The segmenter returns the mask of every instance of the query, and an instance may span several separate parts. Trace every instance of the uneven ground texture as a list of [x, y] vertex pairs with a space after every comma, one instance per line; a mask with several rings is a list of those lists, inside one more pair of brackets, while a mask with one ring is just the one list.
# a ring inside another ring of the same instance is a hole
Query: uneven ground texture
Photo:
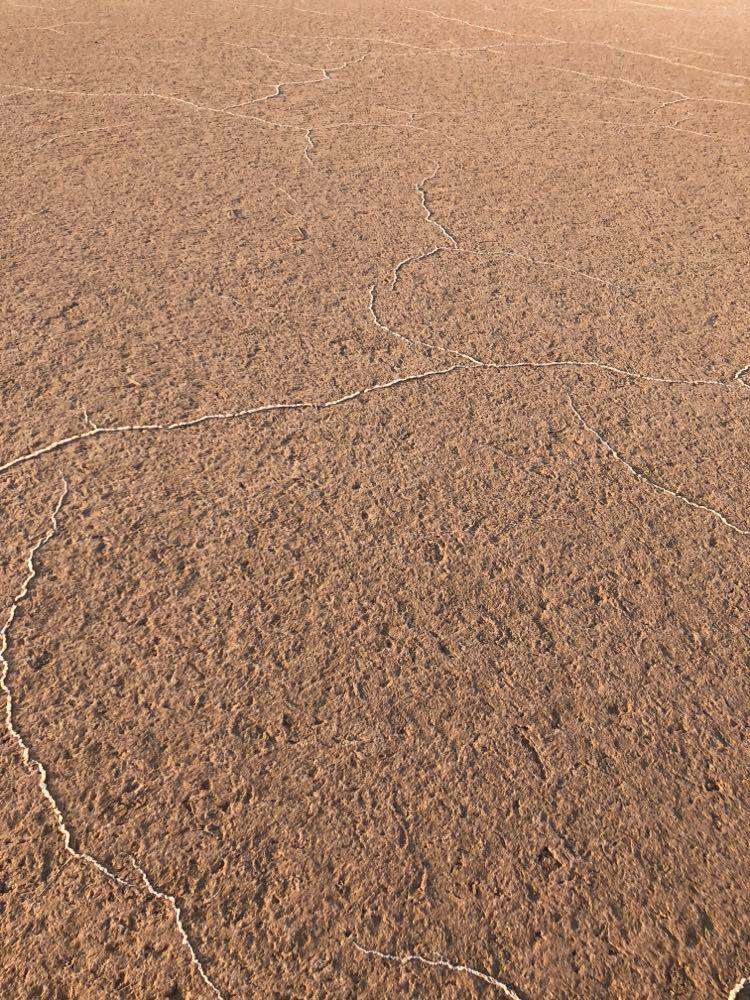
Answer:
[[292, 3], [0, 3], [2, 437], [0, 443], [0, 696], [5, 726], [0, 746], [0, 995], [9, 998], [509, 998], [582, 1000], [743, 997], [750, 970], [748, 574], [750, 570], [750, 12], [736, 3], [571, 0], [553, 7], [479, 0], [302, 0]]

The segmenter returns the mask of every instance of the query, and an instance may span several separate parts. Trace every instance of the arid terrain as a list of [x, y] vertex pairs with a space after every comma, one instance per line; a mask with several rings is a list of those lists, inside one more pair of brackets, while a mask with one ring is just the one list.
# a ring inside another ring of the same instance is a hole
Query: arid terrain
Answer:
[[747, 737], [750, 715], [750, 11], [745, 3], [570, 0], [565, 7], [478, 0], [299, 0], [293, 2], [0, 2], [0, 281], [2, 428], [0, 439], [0, 690], [4, 723], [0, 809], [0, 995], [9, 1000], [272, 1000], [496, 997], [529, 1000], [732, 1000], [750, 995], [750, 779]]

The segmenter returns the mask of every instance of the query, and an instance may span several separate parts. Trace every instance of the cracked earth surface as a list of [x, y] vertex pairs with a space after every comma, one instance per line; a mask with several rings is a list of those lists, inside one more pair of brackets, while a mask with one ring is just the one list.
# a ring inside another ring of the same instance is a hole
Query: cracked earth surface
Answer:
[[4, 3], [0, 7], [2, 433], [0, 437], [0, 693], [3, 723], [0, 813], [0, 994], [12, 998], [448, 998], [746, 998], [750, 968], [747, 831], [750, 827], [748, 581], [750, 566], [750, 184], [750, 11], [745, 4], [606, 2], [567, 7], [446, 0], [426, 8], [393, 3], [96, 3]]

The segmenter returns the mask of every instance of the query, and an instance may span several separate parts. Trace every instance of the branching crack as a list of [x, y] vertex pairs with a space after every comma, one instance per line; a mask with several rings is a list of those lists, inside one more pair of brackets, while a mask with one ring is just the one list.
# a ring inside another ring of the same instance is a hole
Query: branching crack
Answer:
[[[750, 362], [737, 370], [731, 378], [674, 378], [639, 372], [588, 359], [548, 359], [505, 362], [486, 360], [457, 349], [407, 336], [387, 324], [378, 312], [378, 284], [369, 287], [368, 314], [377, 329], [405, 344], [424, 351], [440, 352], [457, 360], [441, 368], [431, 368], [368, 385], [328, 400], [306, 399], [276, 402], [164, 422], [99, 425], [83, 410], [83, 430], [49, 442], [0, 464], [0, 475], [59, 450], [102, 436], [136, 433], [162, 433], [192, 429], [202, 425], [291, 410], [321, 412], [381, 392], [458, 373], [536, 371], [558, 369], [595, 370], [626, 379], [673, 386], [749, 389]], [[16, 726], [8, 653], [12, 625], [36, 575], [35, 557], [58, 532], [58, 517], [69, 492], [66, 479], [51, 513], [49, 527], [28, 550], [25, 576], [0, 631], [0, 691], [5, 698], [5, 730], [17, 748], [24, 768], [36, 779], [40, 794], [50, 809], [67, 857], [91, 866], [113, 884], [129, 890], [138, 889], [168, 908], [192, 967], [215, 998], [225, 1000], [202, 963], [183, 922], [182, 910], [174, 895], [157, 888], [135, 858], [128, 858], [138, 878], [133, 882], [120, 876], [114, 868], [76, 847], [64, 815], [51, 790], [46, 771]], [[246, 46], [274, 64], [302, 67], [320, 74], [314, 78], [279, 81], [270, 93], [219, 108], [170, 94], [154, 92], [92, 92], [3, 84], [9, 99], [30, 93], [179, 104], [209, 116], [219, 115], [304, 136], [303, 160], [312, 167], [318, 132], [351, 128], [409, 130], [453, 141], [450, 134], [416, 125], [417, 111], [389, 110], [410, 116], [410, 122], [353, 121], [291, 124], [239, 111], [250, 105], [264, 104], [282, 96], [288, 87], [320, 84], [368, 57], [368, 52], [331, 68], [275, 58], [256, 46]], [[639, 57], [736, 81], [749, 81], [750, 77], [689, 64], [665, 56], [623, 48], [611, 43], [520, 33], [444, 15], [433, 10], [408, 7], [411, 12], [508, 38], [494, 46], [432, 48], [394, 39], [362, 36], [299, 36], [295, 37], [344, 38], [451, 57], [474, 53], [501, 52], [504, 45], [597, 46], [624, 55]], [[424, 252], [406, 257], [393, 267], [388, 288], [394, 291], [405, 268], [446, 252], [488, 258], [500, 256], [522, 259], [538, 267], [556, 268], [622, 292], [618, 284], [555, 260], [542, 260], [517, 251], [488, 251], [478, 247], [465, 247], [433, 214], [427, 188], [438, 172], [438, 166], [414, 185], [425, 221], [439, 233], [441, 239]], [[566, 403], [582, 428], [646, 488], [711, 516], [731, 532], [748, 537], [750, 529], [739, 527], [718, 510], [650, 478], [615, 449], [599, 430], [588, 423], [569, 394]], [[750, 102], [689, 95], [682, 91], [640, 83], [625, 77], [601, 76], [559, 66], [550, 68], [594, 81], [610, 81], [656, 95], [651, 114], [688, 102], [749, 107]], [[480, 970], [440, 958], [428, 958], [416, 953], [397, 956], [351, 943], [360, 954], [405, 966], [413, 963], [468, 975], [498, 990], [507, 1000], [522, 1000], [519, 994], [508, 984]], [[717, 136], [681, 126], [691, 118], [691, 114], [671, 122], [602, 120], [575, 122], [638, 129], [662, 129], [713, 139]], [[71, 136], [132, 127], [132, 123], [118, 123], [51, 135], [39, 148]], [[533, 742], [519, 730], [520, 739], [527, 744], [543, 779], [547, 779], [545, 765]], [[93, 23], [72, 21], [26, 28], [59, 34], [66, 25]], [[732, 989], [727, 1000], [738, 1000], [750, 979], [742, 978]], [[629, 0], [636, 6], [681, 10], [660, 4]], [[301, 13], [329, 17], [328, 13], [293, 6]], [[10, 1], [9, 6], [56, 10]], [[250, 3], [251, 7], [273, 10], [271, 6]], [[610, 97], [614, 101], [628, 102], [628, 98]], [[637, 102], [651, 104], [647, 96]], [[294, 204], [288, 192], [278, 189]]]
[[[435, 244], [428, 250], [419, 254], [410, 255], [397, 263], [392, 272], [389, 287], [391, 291], [395, 290], [400, 275], [410, 264], [420, 262], [443, 253], [452, 253], [489, 259], [500, 257], [522, 260], [536, 267], [557, 269], [619, 292], [625, 291], [617, 283], [570, 266], [557, 260], [548, 260], [535, 257], [527, 253], [505, 250], [494, 251], [462, 246], [454, 235], [448, 231], [446, 227], [437, 220], [427, 202], [426, 183], [437, 176], [437, 166], [415, 186], [426, 221], [438, 229], [446, 242], [442, 244]], [[373, 293], [371, 289], [370, 298], [370, 312], [372, 313]], [[463, 353], [451, 350], [447, 352], [466, 357]], [[376, 319], [377, 325], [385, 328], [381, 321]], [[413, 343], [406, 338], [401, 338]]]
[[[520, 362], [516, 363], [487, 361], [460, 350], [432, 343], [422, 339], [410, 337], [389, 326], [377, 312], [377, 284], [369, 287], [368, 312], [375, 326], [382, 331], [415, 348], [436, 351], [465, 360], [470, 366], [500, 370], [517, 367], [541, 369], [559, 367], [582, 368], [592, 368], [634, 379], [668, 385], [708, 386], [729, 387], [735, 382], [747, 388], [743, 377], [750, 369], [750, 363], [735, 372], [731, 380], [721, 379], [680, 379], [640, 373], [593, 360], [577, 359]], [[514, 251], [486, 251], [475, 248], [465, 248], [434, 216], [427, 202], [426, 183], [437, 175], [437, 166], [415, 186], [426, 221], [437, 228], [447, 241], [420, 254], [411, 255], [398, 262], [392, 272], [389, 289], [394, 290], [401, 272], [410, 264], [422, 261], [444, 252], [450, 252], [488, 258], [500, 256], [523, 260], [535, 266], [560, 269], [595, 283], [620, 291], [620, 286], [608, 280], [571, 267], [558, 261], [542, 259]]]
[[[506, 362], [483, 361], [470, 355], [436, 346], [436, 350], [466, 358], [467, 364], [457, 363], [447, 367], [417, 372], [360, 388], [342, 396], [322, 401], [302, 400], [264, 404], [259, 406], [206, 414], [181, 420], [157, 423], [102, 425], [87, 425], [87, 429], [78, 433], [54, 440], [31, 451], [17, 456], [0, 465], [0, 476], [16, 467], [67, 447], [98, 436], [134, 433], [156, 433], [183, 430], [210, 423], [236, 420], [264, 413], [293, 410], [314, 410], [323, 411], [377, 393], [410, 383], [424, 381], [459, 371], [491, 370], [500, 371], [562, 369], [567, 368], [594, 369], [631, 379], [667, 385], [706, 386], [729, 388], [736, 382], [748, 387], [735, 376], [732, 380], [671, 378], [639, 373], [597, 361], [572, 359]], [[373, 312], [373, 317], [379, 328], [409, 343], [430, 348], [434, 346], [402, 336], [381, 323]]]
[[339, 65], [331, 67], [325, 67], [309, 66], [308, 68], [317, 70], [322, 76], [311, 79], [282, 81], [274, 85], [273, 91], [263, 96], [234, 104], [228, 105], [223, 110], [231, 110], [255, 103], [261, 103], [272, 100], [281, 96], [285, 88], [293, 85], [297, 86], [317, 84], [333, 80], [330, 74], [342, 71], [355, 64], [361, 62], [366, 58], [366, 53], [356, 58], [346, 61]]

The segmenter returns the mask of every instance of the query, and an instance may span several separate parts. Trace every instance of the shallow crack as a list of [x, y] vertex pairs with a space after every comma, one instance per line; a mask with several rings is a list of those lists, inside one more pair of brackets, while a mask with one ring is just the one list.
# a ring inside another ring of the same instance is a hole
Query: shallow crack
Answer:
[[560, 66], [552, 67], [559, 72], [599, 82], [603, 81], [622, 84], [634, 88], [650, 92], [660, 93], [673, 96], [677, 100], [664, 103], [653, 110], [657, 110], [677, 101], [686, 101], [698, 103], [706, 103], [750, 107], [750, 102], [729, 99], [689, 95], [679, 90], [641, 83], [622, 76], [610, 76], [598, 74], [593, 74]]
[[312, 166], [313, 165], [313, 161], [310, 156], [310, 152], [315, 150], [315, 144], [312, 137], [312, 128], [308, 128], [305, 132], [306, 145], [303, 151], [303, 157], [308, 164]]
[[474, 968], [461, 964], [455, 964], [441, 958], [430, 959], [417, 954], [409, 954], [402, 956], [386, 953], [373, 949], [367, 949], [359, 945], [356, 941], [352, 941], [353, 946], [364, 955], [379, 958], [404, 965], [412, 963], [418, 963], [435, 968], [445, 968], [451, 971], [465, 973], [484, 982], [500, 991], [509, 1000], [522, 1000], [521, 996], [508, 984]]
[[85, 91], [37, 87], [18, 84], [0, 83], [0, 87], [13, 91], [7, 97], [19, 97], [29, 93], [39, 93], [52, 95], [82, 97], [90, 99], [109, 98], [124, 100], [154, 100], [186, 106], [203, 113], [227, 116], [241, 122], [248, 122], [293, 133], [302, 133], [308, 137], [313, 128], [317, 131], [331, 131], [350, 128], [362, 128], [417, 132], [432, 135], [443, 139], [454, 140], [450, 134], [407, 123], [396, 123], [367, 120], [363, 121], [352, 120], [348, 121], [323, 123], [310, 126], [280, 122], [257, 115], [242, 113], [226, 107], [218, 107], [200, 103], [175, 95], [151, 91], [141, 92], [119, 91]]
[[713, 70], [693, 64], [689, 64], [658, 54], [625, 48], [606, 42], [585, 42], [582, 44], [595, 45], [623, 54], [633, 55], [661, 62], [681, 68], [689, 69], [710, 75], [746, 81], [750, 81], [750, 76], [737, 74], [722, 70]]
[[[105, 434], [164, 432], [190, 429], [199, 425], [285, 410], [325, 410], [412, 382], [424, 381], [462, 371], [565, 368], [594, 369], [626, 378], [668, 385], [731, 387], [736, 382], [748, 389], [744, 377], [750, 370], [750, 363], [737, 370], [731, 379], [681, 379], [641, 373], [590, 360], [566, 359], [511, 362], [485, 361], [461, 351], [405, 336], [382, 321], [377, 312], [377, 285], [369, 289], [369, 315], [377, 328], [411, 346], [459, 357], [461, 362], [372, 384], [326, 401], [295, 401], [275, 403], [160, 423], [96, 425], [84, 410], [84, 431], [49, 443], [0, 465], [0, 474], [68, 446]], [[37, 775], [40, 792], [51, 809], [67, 855], [94, 866], [106, 878], [123, 887], [134, 888], [134, 883], [122, 878], [96, 858], [73, 847], [71, 833], [47, 783], [47, 774], [15, 727], [7, 656], [9, 633], [17, 612], [35, 575], [34, 557], [58, 531], [57, 518], [69, 490], [66, 480], [51, 516], [51, 526], [28, 551], [27, 573], [0, 633], [0, 689], [6, 697], [6, 730], [16, 744], [25, 768]], [[235, 109], [278, 98], [286, 86], [318, 84], [331, 79], [330, 75], [364, 59], [365, 55], [336, 67], [308, 67], [323, 73], [319, 79], [282, 81], [274, 86], [274, 93], [219, 109], [171, 95], [152, 92], [101, 94], [6, 85], [17, 89], [7, 97], [29, 92], [83, 96], [152, 99], [183, 104], [205, 113], [222, 114], [267, 126], [302, 133], [307, 141], [302, 156], [312, 166], [313, 131], [351, 127], [409, 129], [452, 139], [449, 135], [413, 125], [402, 125], [378, 122], [343, 122], [317, 126], [291, 125], [251, 115], [233, 113]], [[437, 175], [437, 166], [415, 186], [426, 221], [438, 230], [446, 243], [400, 261], [393, 269], [390, 288], [395, 289], [401, 271], [407, 266], [444, 252], [497, 256], [518, 257], [538, 266], [558, 267], [595, 282], [617, 288], [613, 283], [554, 261], [540, 261], [524, 254], [502, 251], [496, 254], [460, 246], [455, 237], [435, 218], [428, 202], [426, 186]], [[718, 511], [650, 479], [633, 466], [582, 416], [570, 395], [567, 404], [583, 428], [644, 485], [709, 514], [735, 533], [750, 535], [750, 531], [737, 526]], [[717, 75], [746, 80], [750, 78], [678, 62], [663, 56], [619, 48], [608, 43], [575, 42], [538, 35], [521, 34], [442, 15], [432, 10], [407, 9], [436, 18], [515, 38], [533, 38], [541, 41], [520, 44], [560, 45], [591, 44]], [[510, 985], [476, 969], [439, 958], [430, 959], [418, 954], [393, 955], [351, 943], [361, 954], [404, 965], [415, 963], [467, 974], [497, 989], [510, 1000], [522, 1000]], [[129, 859], [148, 896], [167, 904], [193, 967], [213, 995], [221, 1000], [223, 996], [206, 972], [185, 929], [180, 908], [174, 896], [155, 887], [142, 867], [133, 858]], [[693, 101], [750, 106], [747, 102], [688, 96], [679, 91], [643, 85], [623, 78], [601, 77], [577, 73], [590, 79], [614, 80], [631, 86], [678, 96], [653, 109], [654, 113], [674, 104]], [[383, 38], [362, 39], [427, 52], [453, 55], [499, 51], [492, 47], [434, 49]], [[685, 120], [671, 124], [649, 124], [612, 121], [580, 122], [638, 128], [660, 128], [713, 138], [707, 134], [677, 127]], [[128, 123], [56, 134], [41, 145], [47, 145], [67, 136], [130, 127]], [[736, 1000], [750, 980], [742, 978], [730, 992], [728, 1000]], [[257, 49], [268, 61], [303, 66], [307, 64], [278, 60]], [[334, 16], [310, 9], [291, 8], [311, 15]], [[64, 23], [32, 29], [54, 31]], [[639, 6], [659, 7], [663, 5], [630, 1]], [[249, 6], [275, 9], [260, 3]]]
[[[463, 352], [438, 345], [416, 338], [409, 337], [390, 327], [381, 320], [377, 312], [376, 303], [377, 286], [373, 284], [369, 289], [368, 312], [375, 326], [384, 332], [413, 347], [435, 351], [462, 358], [473, 366], [486, 367], [481, 361]], [[410, 260], [422, 259], [435, 252], [436, 248], [427, 254], [417, 257], [408, 258]], [[404, 261], [394, 272], [394, 281], [399, 268], [409, 261]]]
[[39, 150], [53, 143], [62, 139], [98, 132], [106, 132], [124, 129], [133, 127], [136, 123], [130, 122], [119, 124], [115, 124], [83, 129], [69, 131], [55, 134], [43, 142], [38, 147]]
[[[109, 881], [123, 888], [133, 888], [133, 883], [121, 877], [107, 865], [90, 854], [73, 846], [72, 834], [61, 809], [49, 786], [46, 768], [32, 753], [28, 744], [14, 722], [14, 707], [12, 690], [8, 680], [10, 667], [8, 658], [9, 634], [19, 607], [28, 594], [31, 583], [36, 576], [35, 557], [58, 532], [58, 516], [68, 494], [68, 481], [63, 477], [61, 492], [51, 513], [49, 527], [29, 549], [26, 560], [27, 572], [18, 591], [15, 596], [0, 632], [0, 690], [5, 698], [5, 730], [18, 749], [22, 764], [27, 771], [36, 775], [40, 793], [51, 811], [65, 851], [69, 857], [93, 867]], [[141, 866], [131, 857], [132, 867], [139, 873], [147, 893], [154, 898], [167, 902], [172, 909], [175, 922], [194, 969], [218, 1000], [224, 1000], [222, 994], [207, 974], [186, 932], [181, 919], [181, 912], [174, 897], [156, 889]]]
[[[388, 325], [379, 314], [377, 308], [377, 284], [369, 287], [368, 312], [375, 326], [382, 331], [415, 348], [436, 351], [465, 360], [472, 366], [502, 370], [515, 367], [545, 368], [550, 367], [569, 367], [594, 368], [630, 378], [664, 384], [698, 386], [702, 385], [727, 387], [738, 381], [743, 387], [748, 387], [743, 377], [750, 369], [750, 363], [736, 371], [731, 380], [719, 379], [677, 379], [640, 373], [593, 360], [573, 359], [512, 363], [487, 361], [455, 348], [446, 347], [418, 338], [409, 337]], [[443, 253], [453, 253], [477, 256], [488, 260], [498, 256], [523, 260], [537, 267], [548, 267], [562, 270], [597, 284], [611, 288], [617, 292], [623, 292], [621, 286], [608, 280], [571, 267], [558, 261], [536, 258], [530, 255], [514, 251], [486, 251], [476, 248], [464, 248], [458, 241], [434, 216], [427, 202], [426, 183], [437, 175], [437, 166], [415, 186], [426, 221], [437, 228], [448, 242], [431, 248], [423, 253], [410, 255], [397, 263], [392, 272], [389, 289], [393, 291], [403, 270], [411, 264], [425, 260]]]
[[27, 597], [31, 583], [36, 575], [35, 557], [46, 545], [58, 531], [58, 515], [68, 494], [68, 482], [63, 478], [61, 492], [51, 514], [49, 527], [29, 549], [26, 560], [27, 572], [13, 600], [4, 624], [0, 630], [0, 688], [5, 698], [5, 729], [17, 747], [24, 767], [30, 772], [36, 774], [39, 790], [50, 808], [67, 854], [94, 867], [109, 880], [123, 887], [129, 884], [108, 867], [92, 856], [72, 846], [72, 836], [64, 817], [49, 787], [46, 769], [41, 762], [32, 755], [30, 747], [14, 723], [14, 707], [12, 691], [8, 680], [10, 667], [7, 656], [9, 644], [9, 632], [15, 620], [19, 605]]
[[577, 408], [569, 394], [567, 398], [569, 407], [578, 420], [581, 426], [599, 442], [632, 476], [658, 493], [669, 496], [695, 509], [708, 513], [729, 529], [740, 535], [750, 536], [750, 529], [744, 529], [733, 523], [719, 511], [701, 502], [694, 500], [683, 494], [659, 483], [644, 474], [619, 453], [599, 431], [588, 423]]
[[[525, 253], [507, 250], [489, 251], [474, 247], [464, 247], [452, 233], [436, 219], [427, 202], [426, 183], [437, 176], [437, 166], [415, 186], [426, 221], [438, 229], [447, 243], [433, 245], [429, 250], [408, 256], [397, 263], [393, 269], [389, 286], [391, 291], [395, 290], [400, 275], [410, 264], [419, 262], [444, 253], [453, 253], [490, 259], [500, 257], [523, 260], [537, 267], [558, 269], [577, 276], [593, 283], [608, 287], [619, 293], [626, 291], [620, 285], [607, 279], [580, 270], [558, 261], [541, 259]], [[373, 289], [370, 291], [370, 312], [373, 313]], [[377, 325], [385, 328], [380, 320], [374, 316]], [[395, 334], [410, 343], [415, 343], [399, 334]], [[460, 352], [451, 350], [447, 353], [455, 353], [467, 357]]]
[[318, 70], [322, 75], [313, 79], [281, 81], [275, 85], [272, 92], [261, 97], [225, 106], [224, 110], [230, 110], [256, 103], [262, 103], [272, 100], [281, 96], [285, 88], [293, 85], [297, 86], [317, 84], [333, 80], [331, 73], [340, 72], [357, 63], [362, 62], [366, 57], [366, 53], [354, 59], [349, 60], [339, 65], [331, 67], [325, 67], [309, 66], [308, 68]]
[[428, 204], [426, 186], [428, 182], [432, 180], [437, 176], [438, 166], [436, 165], [430, 174], [427, 175], [415, 186], [420, 198], [420, 204], [425, 216], [425, 221], [436, 227], [447, 242], [448, 247], [457, 247], [457, 242], [453, 235], [437, 220]]
[[131, 858], [132, 866], [139, 874], [147, 892], [152, 897], [166, 902], [170, 909], [184, 947], [188, 952], [192, 965], [206, 986], [218, 1000], [224, 1000], [222, 993], [207, 974], [192, 944], [183, 924], [181, 910], [174, 896], [159, 890], [152, 883], [143, 869], [135, 860]]
[[457, 23], [464, 26], [512, 37], [519, 38], [529, 38], [543, 41], [549, 44], [569, 44], [564, 40], [558, 39], [543, 35], [531, 34], [519, 32], [513, 32], [508, 30], [467, 21], [462, 19], [441, 14], [435, 11], [427, 9], [408, 7], [407, 10], [417, 13], [426, 14], [436, 19]]
[[[372, 394], [392, 389], [405, 384], [424, 381], [459, 371], [491, 370], [498, 371], [559, 369], [568, 368], [595, 369], [626, 378], [666, 385], [705, 386], [731, 388], [736, 384], [749, 388], [739, 376], [750, 369], [750, 364], [742, 369], [729, 380], [673, 378], [641, 373], [593, 360], [565, 359], [507, 362], [484, 361], [468, 354], [410, 339], [392, 330], [381, 322], [373, 311], [372, 315], [379, 328], [409, 343], [437, 350], [464, 358], [467, 364], [457, 363], [444, 368], [434, 369], [413, 373], [384, 382], [374, 383], [338, 397], [323, 401], [303, 400], [277, 402], [241, 409], [205, 414], [176, 421], [135, 424], [103, 425], [92, 424], [87, 415], [87, 430], [54, 440], [31, 451], [17, 456], [0, 465], [0, 476], [20, 465], [94, 437], [132, 433], [156, 433], [184, 430], [208, 423], [230, 421], [265, 413], [292, 410], [326, 410]], [[371, 286], [371, 303], [374, 290]]]
[[509, 36], [534, 38], [542, 40], [549, 44], [555, 44], [571, 46], [580, 45], [603, 48], [626, 55], [631, 55], [663, 62], [667, 64], [711, 75], [746, 81], [750, 81], [750, 76], [728, 72], [723, 70], [714, 70], [692, 64], [688, 64], [657, 53], [651, 53], [618, 46], [610, 42], [592, 41], [584, 39], [570, 40], [541, 35], [530, 35], [523, 33], [517, 33], [491, 26], [467, 21], [462, 19], [441, 14], [433, 10], [409, 7], [409, 11], [425, 14], [437, 19], [452, 22], [475, 29]]
[[684, 134], [697, 136], [715, 141], [719, 137], [714, 133], [707, 133], [692, 129], [680, 128], [678, 123], [671, 124], [667, 123], [658, 124], [617, 120], [589, 119], [591, 120], [563, 118], [562, 120], [578, 125], [603, 125], [616, 126], [622, 128], [629, 128], [649, 130], [665, 130]]

